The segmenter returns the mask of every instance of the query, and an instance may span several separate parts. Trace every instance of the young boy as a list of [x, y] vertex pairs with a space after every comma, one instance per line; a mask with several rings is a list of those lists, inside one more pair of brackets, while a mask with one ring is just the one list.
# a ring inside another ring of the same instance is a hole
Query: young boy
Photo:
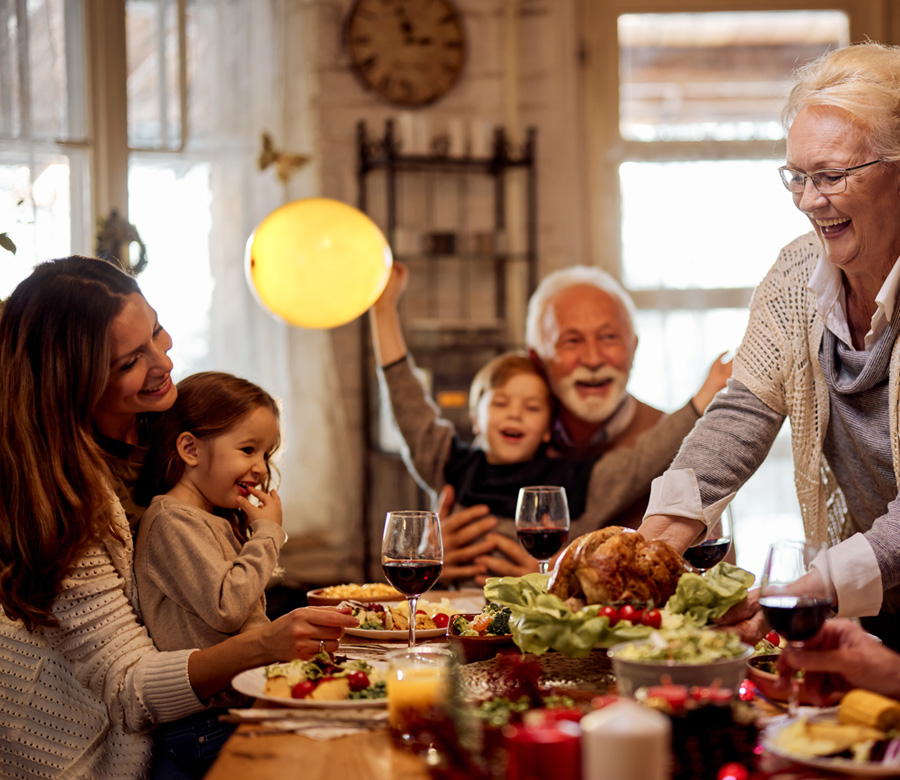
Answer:
[[[672, 430], [673, 442], [662, 442], [649, 456], [641, 457], [639, 447], [615, 449], [596, 461], [576, 461], [546, 456], [553, 415], [553, 397], [539, 369], [524, 354], [508, 353], [493, 359], [478, 372], [471, 386], [469, 409], [476, 438], [471, 445], [459, 439], [451, 423], [440, 417], [439, 410], [415, 375], [402, 332], [397, 306], [406, 286], [409, 269], [395, 261], [386, 290], [370, 310], [376, 359], [381, 368], [383, 392], [388, 394], [396, 421], [407, 448], [404, 457], [410, 470], [424, 488], [437, 492], [447, 483], [454, 487], [459, 506], [486, 504], [500, 522], [496, 530], [515, 540], [514, 515], [519, 488], [531, 485], [559, 485], [565, 487], [572, 521], [569, 539], [598, 528], [646, 492], [646, 486], [668, 466], [668, 456], [689, 430]], [[623, 472], [637, 473], [638, 479], [621, 480]]]

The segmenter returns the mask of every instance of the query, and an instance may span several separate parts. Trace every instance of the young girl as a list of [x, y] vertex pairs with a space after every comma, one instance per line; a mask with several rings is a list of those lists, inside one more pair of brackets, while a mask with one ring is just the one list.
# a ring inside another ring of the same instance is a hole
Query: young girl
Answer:
[[[284, 542], [281, 501], [276, 491], [270, 488], [271, 473], [270, 458], [280, 442], [279, 412], [275, 399], [254, 384], [226, 373], [206, 372], [190, 376], [178, 384], [178, 400], [156, 423], [139, 490], [144, 499], [154, 495], [141, 521], [136, 542], [135, 571], [142, 617], [160, 651], [210, 646], [253, 626], [267, 623], [264, 593]], [[219, 723], [220, 708], [243, 703], [233, 691], [213, 699], [213, 709], [158, 728], [154, 777], [202, 777], [234, 727]]]

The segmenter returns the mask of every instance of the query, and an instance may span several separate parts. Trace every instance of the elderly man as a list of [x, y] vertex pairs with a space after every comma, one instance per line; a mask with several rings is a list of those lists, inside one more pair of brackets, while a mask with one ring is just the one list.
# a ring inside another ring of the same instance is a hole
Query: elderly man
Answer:
[[[680, 442], [731, 374], [731, 364], [716, 360], [698, 394], [681, 409], [669, 416], [631, 396], [626, 389], [638, 341], [633, 325], [634, 305], [626, 291], [608, 274], [596, 268], [577, 266], [551, 273], [541, 282], [529, 301], [525, 340], [534, 359], [541, 363], [559, 407], [553, 430], [553, 449], [561, 456], [594, 459], [617, 447], [632, 446], [658, 449], [662, 442]], [[518, 575], [537, 566], [513, 538], [493, 532], [499, 521], [482, 505], [453, 512], [454, 497], [451, 489], [444, 489], [440, 503], [445, 549], [444, 580], [503, 575]], [[603, 520], [602, 524], [638, 525], [645, 509], [650, 487], [648, 479], [644, 496], [624, 513]], [[659, 424], [659, 436], [638, 436]], [[573, 529], [576, 534], [594, 530], [593, 526]], [[670, 443], [670, 459], [676, 454], [678, 443]], [[623, 479], [641, 478], [637, 475], [623, 474]]]

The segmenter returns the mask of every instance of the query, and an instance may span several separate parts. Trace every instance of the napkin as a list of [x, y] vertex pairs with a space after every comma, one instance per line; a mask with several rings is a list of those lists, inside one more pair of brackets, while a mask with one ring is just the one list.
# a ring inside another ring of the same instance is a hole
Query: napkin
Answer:
[[232, 709], [221, 719], [236, 723], [252, 723], [259, 724], [260, 728], [254, 730], [238, 731], [235, 735], [250, 737], [282, 733], [298, 733], [313, 739], [322, 740], [332, 739], [386, 726], [388, 717], [387, 710], [369, 708], [330, 710], [326, 708], [312, 708], [300, 710], [285, 708], [250, 708], [248, 709]]

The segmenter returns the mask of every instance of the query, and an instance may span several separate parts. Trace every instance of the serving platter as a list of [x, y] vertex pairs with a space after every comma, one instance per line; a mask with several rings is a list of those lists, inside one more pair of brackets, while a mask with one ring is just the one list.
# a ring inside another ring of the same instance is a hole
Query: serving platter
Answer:
[[772, 754], [799, 764], [824, 771], [856, 777], [900, 777], [900, 763], [887, 764], [875, 761], [859, 762], [845, 758], [831, 757], [811, 757], [798, 754], [782, 748], [776, 744], [776, 739], [781, 730], [796, 722], [799, 718], [806, 717], [812, 720], [834, 720], [839, 708], [809, 708], [803, 707], [796, 718], [781, 716], [770, 720], [763, 733], [761, 740], [763, 747]]
[[311, 708], [352, 709], [385, 707], [387, 702], [387, 697], [372, 699], [328, 700], [296, 699], [266, 695], [265, 690], [265, 666], [243, 671], [232, 679], [232, 686], [239, 692], [259, 700], [295, 708]]

